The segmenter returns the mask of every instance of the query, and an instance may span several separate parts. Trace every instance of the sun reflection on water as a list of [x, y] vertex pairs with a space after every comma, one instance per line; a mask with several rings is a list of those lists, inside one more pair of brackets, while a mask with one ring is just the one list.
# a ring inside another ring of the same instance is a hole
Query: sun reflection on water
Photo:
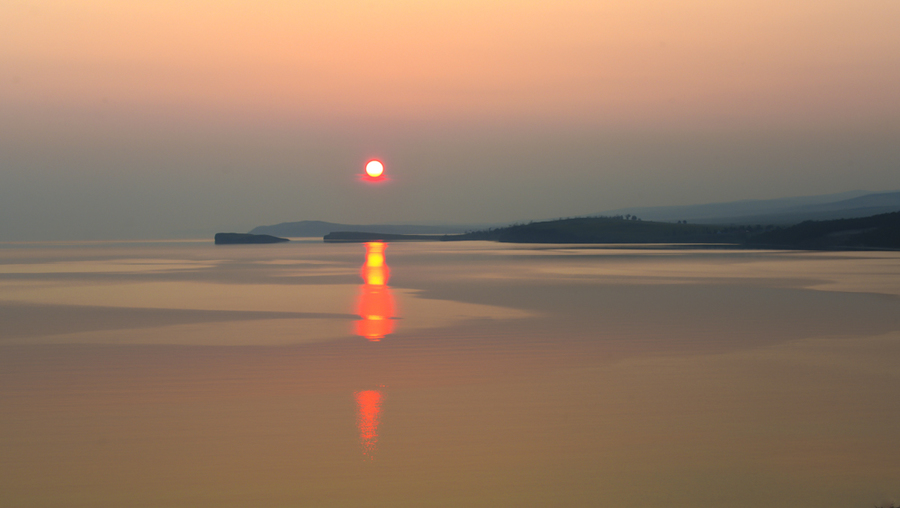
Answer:
[[364, 337], [371, 341], [377, 341], [394, 331], [394, 322], [395, 304], [394, 297], [388, 284], [389, 274], [389, 268], [385, 260], [384, 251], [387, 245], [382, 242], [367, 242], [366, 247], [366, 260], [360, 272], [364, 282], [361, 288], [357, 306], [357, 313], [361, 319], [356, 322], [355, 331], [357, 335]]
[[[357, 314], [361, 317], [356, 323], [355, 331], [357, 335], [364, 337], [370, 341], [376, 342], [394, 331], [395, 304], [394, 297], [388, 284], [390, 271], [385, 259], [386, 244], [382, 242], [366, 242], [366, 259], [361, 269], [361, 276], [364, 282], [360, 289], [357, 305]], [[378, 428], [381, 416], [382, 392], [378, 390], [362, 390], [354, 393], [357, 404], [357, 427], [364, 457], [369, 460], [374, 460], [378, 438]]]
[[368, 460], [374, 460], [374, 455], [377, 449], [378, 433], [378, 426], [380, 422], [381, 412], [381, 405], [383, 398], [382, 392], [376, 390], [365, 390], [354, 393], [358, 407], [357, 418], [357, 423], [363, 454]]

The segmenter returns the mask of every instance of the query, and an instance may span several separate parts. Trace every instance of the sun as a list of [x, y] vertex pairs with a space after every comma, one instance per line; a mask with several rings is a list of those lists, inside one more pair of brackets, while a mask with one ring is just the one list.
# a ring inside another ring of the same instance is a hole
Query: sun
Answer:
[[375, 178], [379, 177], [383, 174], [384, 170], [384, 165], [380, 161], [376, 160], [371, 160], [366, 164], [365, 168], [366, 174], [370, 177]]

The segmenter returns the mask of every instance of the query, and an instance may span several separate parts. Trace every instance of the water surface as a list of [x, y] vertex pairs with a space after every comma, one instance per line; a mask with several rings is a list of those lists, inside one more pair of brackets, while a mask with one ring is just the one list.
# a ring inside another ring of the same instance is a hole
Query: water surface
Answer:
[[834, 253], [598, 248], [481, 243], [335, 244], [312, 242], [254, 246], [216, 246], [206, 242], [15, 244], [0, 249], [0, 506], [769, 506], [864, 507], [900, 497], [900, 396], [900, 255], [890, 252]]

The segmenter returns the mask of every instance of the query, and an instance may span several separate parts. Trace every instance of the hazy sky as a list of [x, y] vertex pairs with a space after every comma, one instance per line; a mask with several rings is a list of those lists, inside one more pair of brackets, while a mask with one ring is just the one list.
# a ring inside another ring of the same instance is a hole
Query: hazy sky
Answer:
[[[0, 240], [185, 236], [248, 230], [257, 225], [308, 219], [358, 223], [397, 222], [467, 223], [512, 221], [594, 213], [619, 207], [682, 204], [840, 192], [853, 189], [900, 190], [900, 0], [686, 0], [466, 1], [390, 0], [382, 1], [118, 0], [2, 1], [0, 11]], [[357, 180], [368, 157], [383, 159], [391, 182], [373, 188]]]

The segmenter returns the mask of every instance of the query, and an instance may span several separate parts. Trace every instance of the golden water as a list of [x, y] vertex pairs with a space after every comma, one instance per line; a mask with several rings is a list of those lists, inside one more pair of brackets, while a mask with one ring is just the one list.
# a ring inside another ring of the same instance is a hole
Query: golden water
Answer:
[[462, 243], [340, 245], [305, 242], [258, 246], [214, 246], [206, 242], [13, 244], [0, 247], [0, 506], [173, 506], [680, 506], [867, 507], [900, 497], [900, 253], [822, 253], [598, 248]]

